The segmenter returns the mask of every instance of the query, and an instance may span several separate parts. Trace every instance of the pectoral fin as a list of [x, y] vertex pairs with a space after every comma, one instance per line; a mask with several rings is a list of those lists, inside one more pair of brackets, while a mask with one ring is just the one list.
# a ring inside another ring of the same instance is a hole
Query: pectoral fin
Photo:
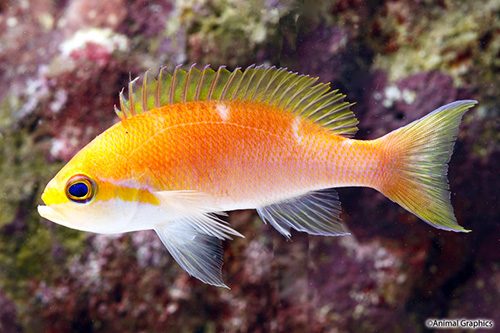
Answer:
[[227, 287], [223, 282], [221, 269], [223, 264], [223, 258], [222, 241], [218, 238], [201, 233], [188, 224], [173, 223], [166, 226], [154, 228], [163, 243], [177, 263], [190, 275], [195, 277], [205, 283], [216, 286]]
[[309, 192], [304, 195], [273, 204], [268, 206], [257, 208], [257, 212], [265, 223], [269, 222], [272, 226], [287, 238], [291, 237], [290, 228], [315, 235], [336, 236], [349, 234], [341, 223], [340, 214], [341, 211], [339, 198], [336, 191], [330, 189], [319, 191]]
[[178, 263], [187, 273], [208, 284], [228, 288], [223, 282], [221, 268], [222, 270], [223, 260], [222, 239], [231, 239], [230, 235], [243, 236], [228, 225], [223, 221], [212, 215], [203, 214], [170, 222], [154, 228], [163, 243], [173, 257]]

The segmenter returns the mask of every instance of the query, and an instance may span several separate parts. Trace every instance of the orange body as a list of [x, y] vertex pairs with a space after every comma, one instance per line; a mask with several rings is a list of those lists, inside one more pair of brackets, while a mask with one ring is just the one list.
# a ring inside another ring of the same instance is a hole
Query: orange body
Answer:
[[215, 205], [227, 210], [234, 208], [252, 208], [274, 202], [318, 189], [345, 186], [376, 186], [382, 171], [383, 151], [376, 141], [360, 141], [333, 135], [327, 130], [313, 123], [304, 121], [294, 115], [263, 104], [235, 101], [201, 101], [173, 105], [150, 111], [121, 121], [84, 149], [81, 153], [109, 156], [109, 166], [99, 170], [100, 177], [116, 184], [125, 179], [135, 179], [140, 182], [136, 186], [145, 186], [154, 191], [196, 190], [211, 196]]

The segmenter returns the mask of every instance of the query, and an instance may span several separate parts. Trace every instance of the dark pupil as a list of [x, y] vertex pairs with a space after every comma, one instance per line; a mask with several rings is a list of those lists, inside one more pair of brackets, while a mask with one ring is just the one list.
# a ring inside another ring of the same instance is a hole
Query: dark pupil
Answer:
[[70, 195], [77, 198], [81, 198], [86, 196], [88, 192], [88, 186], [84, 183], [76, 183], [70, 186], [68, 191]]

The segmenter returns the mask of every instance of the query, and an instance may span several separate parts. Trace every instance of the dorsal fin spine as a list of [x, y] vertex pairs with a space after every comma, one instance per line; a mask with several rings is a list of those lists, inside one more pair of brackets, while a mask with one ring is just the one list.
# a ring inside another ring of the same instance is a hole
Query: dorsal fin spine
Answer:
[[148, 75], [150, 71], [151, 70], [147, 70], [145, 73], [143, 81], [141, 98], [141, 102], [142, 108], [141, 112], [143, 112], [147, 111], [147, 85]]
[[130, 115], [132, 116], [136, 115], [136, 113], [133, 89], [134, 84], [139, 78], [140, 77], [136, 77], [134, 80], [130, 81], [129, 86], [129, 99], [128, 104], [129, 102], [129, 107]]
[[237, 82], [235, 82], [235, 86], [231, 93], [231, 97], [227, 98], [230, 100], [234, 100], [237, 99], [238, 91], [242, 81], [245, 75], [246, 70], [244, 71], [243, 71], [241, 76], [239, 78]]
[[[324, 110], [328, 110], [328, 112], [324, 112], [315, 120], [318, 121], [328, 118], [331, 120], [342, 120], [345, 116], [340, 112], [352, 105], [346, 102], [342, 102], [345, 96], [340, 94], [333, 96], [336, 97], [335, 100], [329, 101], [323, 105], [315, 112], [318, 113]], [[334, 112], [330, 112], [331, 109]]]
[[[268, 99], [268, 101], [272, 101], [274, 98], [274, 97], [276, 94], [280, 89], [279, 89], [284, 83], [290, 79], [290, 78], [285, 75], [281, 75], [284, 77], [280, 78], [279, 82], [274, 90]], [[272, 106], [276, 106], [276, 101], [273, 102]], [[286, 73], [286, 69], [282, 72]]]
[[120, 109], [119, 111], [116, 107], [115, 110], [115, 111], [120, 119], [124, 119], [127, 117], [124, 115], [124, 111], [126, 107], [125, 104], [125, 99], [123, 94], [124, 90], [124, 88], [123, 87], [119, 94], [120, 105]]
[[299, 114], [306, 117], [307, 116], [305, 111], [307, 110], [313, 105], [317, 102], [317, 97], [320, 96], [325, 93], [329, 89], [329, 85], [326, 85], [322, 83], [321, 83], [311, 88], [315, 90], [313, 93], [309, 94], [305, 100], [304, 101], [306, 104], [300, 109], [300, 113]]
[[176, 81], [177, 73], [181, 65], [176, 66], [176, 67], [172, 76], [171, 83], [169, 89], [169, 95], [168, 104], [170, 105], [174, 104], [175, 89], [176, 85]]
[[158, 76], [157, 83], [155, 91], [155, 107], [158, 108], [160, 107], [160, 94], [162, 82], [162, 76], [163, 68], [160, 68], [159, 71]]
[[326, 106], [330, 103], [330, 97], [335, 94], [331, 91], [322, 96], [318, 99], [312, 104], [310, 106], [311, 111], [308, 114], [308, 118], [313, 118]]
[[308, 86], [305, 93], [296, 95], [293, 99], [290, 100], [290, 107], [291, 107], [297, 112], [302, 109], [301, 108], [301, 104], [303, 107], [302, 103], [311, 99], [311, 94], [316, 94], [318, 90], [322, 90], [318, 88], [315, 87], [319, 86], [316, 83], [318, 79], [319, 78], [311, 78], [310, 76], [310, 82], [309, 80], [307, 84]]
[[134, 97], [132, 91], [133, 82], [134, 81], [130, 80], [128, 90], [128, 97], [129, 97], [126, 105], [127, 107], [126, 111], [126, 116], [128, 117], [132, 116], [132, 109], [131, 111], [132, 105], [135, 105], [134, 101]]
[[272, 78], [272, 74], [275, 70], [275, 66], [271, 66], [273, 67], [263, 69], [264, 73], [261, 77], [261, 78], [256, 87], [254, 93], [251, 97], [254, 101], [261, 102], [262, 98], [264, 98], [266, 91], [268, 87], [267, 84], [265, 88], [261, 88], [262, 82], [266, 82], [267, 79], [270, 75]]
[[250, 66], [246, 68], [238, 83], [238, 84], [235, 89], [231, 99], [234, 100], [241, 100], [244, 92], [246, 90], [242, 90], [241, 85], [242, 82], [246, 82], [247, 78], [249, 75], [249, 73], [253, 73], [253, 67], [256, 65], [250, 65]]
[[215, 75], [215, 77], [212, 82], [211, 84], [207, 98], [207, 100], [211, 100], [217, 84], [217, 82], [220, 76], [221, 71], [226, 68], [224, 67], [226, 66], [220, 66]]
[[285, 75], [282, 73], [286, 73], [286, 70], [279, 69], [272, 73], [272, 74], [270, 79], [262, 95], [261, 102], [266, 103], [270, 100], [270, 96], [265, 97], [268, 93], [272, 94], [275, 90], [271, 90], [271, 86], [283, 75]]
[[206, 65], [202, 71], [195, 90], [194, 101], [198, 101], [200, 96], [201, 90], [202, 85], [206, 71], [210, 68], [210, 65]]
[[[277, 108], [281, 107], [281, 102], [286, 95], [287, 95], [289, 91], [293, 90], [296, 86], [296, 82], [293, 82], [293, 81], [289, 84], [287, 84], [284, 90], [285, 91], [281, 91], [279, 96], [274, 104]], [[290, 80], [292, 79], [287, 79]]]
[[[311, 79], [307, 76], [299, 76], [294, 83], [289, 85], [289, 86], [281, 96], [277, 104], [276, 105], [285, 109], [286, 109], [286, 105], [290, 103], [296, 95], [301, 93], [303, 88], [303, 87], [307, 85]], [[293, 96], [288, 96], [291, 91], [293, 93], [294, 90], [296, 90], [295, 94], [291, 95]], [[281, 104], [284, 103], [283, 105]]]
[[254, 85], [254, 78], [257, 73], [258, 73], [259, 67], [255, 68], [252, 68], [256, 66], [255, 65], [251, 65], [247, 70], [252, 72], [251, 73], [250, 78], [249, 78], [245, 88], [240, 98], [241, 100], [245, 100], [252, 99], [247, 95], [252, 92], [253, 92], [253, 89], [251, 89], [252, 85], [253, 83]]
[[123, 119], [121, 115], [121, 111], [116, 107], [116, 103], [114, 106], [114, 110], [116, 114], [117, 114], [120, 119]]
[[187, 74], [182, 93], [181, 101], [184, 103], [187, 101], [187, 97], [188, 91], [189, 86], [193, 69], [196, 64], [197, 63], [193, 63], [190, 68]]
[[295, 107], [300, 100], [300, 96], [303, 94], [306, 95], [306, 93], [304, 93], [304, 88], [308, 86], [310, 87], [316, 80], [308, 76], [304, 76], [305, 78], [298, 86], [295, 93], [288, 98], [288, 99], [283, 106], [284, 109], [289, 109], [293, 111], [295, 110]]
[[[322, 125], [326, 126], [330, 125], [336, 122], [341, 122], [346, 120], [349, 118], [343, 117], [340, 115], [333, 115], [333, 116], [329, 113], [328, 106], [326, 106], [319, 111], [317, 113], [319, 116], [312, 118], [314, 122], [324, 124]], [[322, 111], [323, 114], [321, 114]]]
[[257, 66], [255, 69], [254, 77], [252, 77], [252, 81], [254, 81], [254, 79], [255, 75], [261, 72], [263, 73], [261, 75], [257, 75], [256, 81], [254, 86], [249, 93], [249, 94], [247, 98], [252, 101], [258, 101], [255, 97], [255, 93], [258, 93], [259, 88], [260, 84], [265, 77], [267, 73], [266, 69], [265, 67], [261, 65], [262, 66]]
[[[307, 105], [310, 103], [307, 101], [313, 100], [312, 96], [317, 94], [317, 92], [322, 90], [322, 86], [318, 84], [319, 85], [313, 86], [311, 87], [309, 93], [304, 95], [296, 104], [295, 107], [294, 111], [300, 114], [298, 115], [302, 115], [303, 110], [305, 110]], [[304, 103], [304, 105], [301, 104]]]
[[340, 117], [340, 115], [343, 115], [340, 112], [348, 109], [351, 106], [355, 104], [353, 103], [344, 102], [344, 106], [335, 111], [337, 112], [335, 113], [339, 113], [339, 117], [332, 117], [329, 121], [324, 124], [327, 125], [328, 125], [336, 121], [342, 121], [350, 118], [348, 113], [347, 111], [343, 117]]
[[257, 102], [261, 102], [265, 95], [267, 87], [266, 81], [267, 82], [272, 76], [271, 74], [276, 70], [274, 66], [269, 68], [268, 68], [261, 66], [259, 67], [263, 67], [260, 69], [262, 73], [259, 80], [256, 84], [254, 90], [252, 94], [251, 99]]
[[219, 100], [224, 100], [228, 91], [228, 90], [231, 86], [232, 82], [237, 74], [238, 73], [240, 72], [240, 67], [236, 67], [230, 75], [227, 81], [222, 90], [221, 96], [220, 96]]
[[210, 84], [210, 86], [207, 95], [206, 99], [209, 100], [213, 97], [212, 96], [217, 80], [219, 76], [220, 67], [215, 73], [215, 75]]
[[334, 122], [339, 121], [343, 121], [335, 116], [332, 118], [329, 112], [323, 112], [326, 114], [322, 114], [322, 110], [328, 110], [326, 106], [325, 108], [320, 108], [315, 111], [316, 112], [307, 118], [310, 119], [316, 123], [320, 123], [325, 125], [326, 126], [333, 123]]

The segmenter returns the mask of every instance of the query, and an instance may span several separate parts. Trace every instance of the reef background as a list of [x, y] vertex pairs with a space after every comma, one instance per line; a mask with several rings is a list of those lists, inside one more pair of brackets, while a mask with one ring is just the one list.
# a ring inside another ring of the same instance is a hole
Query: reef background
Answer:
[[[500, 136], [498, 89], [500, 82], [500, 1], [409, 0], [345, 0], [341, 1], [213, 0], [166, 1], [110, 0], [0, 0], [0, 332], [88, 332], [145, 331], [206, 332], [284, 331], [291, 332], [372, 331], [423, 332], [425, 318], [488, 318], [500, 327], [500, 210], [499, 206]], [[465, 115], [449, 170], [452, 200], [459, 223], [473, 232], [466, 234], [436, 230], [371, 189], [339, 189], [345, 222], [353, 236], [337, 238], [313, 237], [295, 232], [289, 243], [271, 227], [263, 224], [254, 211], [230, 212], [228, 221], [247, 238], [225, 242], [224, 278], [231, 290], [207, 286], [183, 272], [163, 247], [154, 232], [147, 231], [111, 236], [98, 235], [71, 230], [44, 220], [35, 212], [44, 186], [71, 156], [98, 134], [118, 120], [112, 109], [123, 86], [146, 70], [194, 63], [233, 67], [255, 64], [277, 65], [317, 77], [345, 93], [356, 105], [352, 108], [360, 122], [357, 138], [376, 138], [456, 99], [477, 99], [481, 103]]]

